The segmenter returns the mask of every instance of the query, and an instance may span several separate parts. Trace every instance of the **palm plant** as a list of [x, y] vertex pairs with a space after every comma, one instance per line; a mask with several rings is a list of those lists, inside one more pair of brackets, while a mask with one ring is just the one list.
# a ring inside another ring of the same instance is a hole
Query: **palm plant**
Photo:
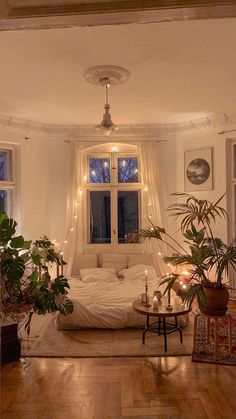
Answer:
[[[221, 288], [225, 286], [223, 283], [224, 275], [228, 275], [229, 267], [236, 268], [236, 241], [234, 240], [228, 245], [223, 242], [220, 238], [214, 236], [212, 225], [220, 218], [227, 219], [227, 214], [224, 208], [219, 205], [225, 194], [214, 203], [207, 200], [201, 200], [192, 195], [184, 193], [175, 193], [177, 201], [166, 209], [176, 219], [181, 218], [180, 227], [184, 240], [184, 245], [178, 243], [175, 238], [167, 233], [164, 228], [156, 226], [152, 223], [149, 228], [139, 230], [140, 236], [144, 238], [155, 239], [162, 241], [172, 250], [173, 254], [164, 258], [164, 260], [174, 266], [187, 266], [188, 272], [189, 273], [187, 290], [184, 297], [185, 301], [191, 305], [196, 296], [199, 306], [204, 307], [205, 303], [205, 294], [204, 287]], [[175, 273], [168, 276], [164, 277], [162, 283], [167, 283], [166, 291], [171, 289], [180, 275]]]
[[55, 263], [62, 268], [65, 263], [59, 254], [55, 252], [52, 243], [45, 237], [39, 240], [33, 241], [25, 241], [21, 235], [15, 236], [17, 222], [9, 217], [4, 213], [0, 211], [0, 284], [1, 288], [0, 311], [2, 315], [9, 315], [17, 321], [21, 313], [28, 313], [28, 320], [25, 324], [29, 333], [31, 317], [34, 313], [43, 314], [58, 311], [66, 315], [73, 311], [73, 307], [72, 303], [67, 297], [68, 282], [63, 273], [59, 274], [58, 268], [54, 279], [51, 275], [50, 265]]

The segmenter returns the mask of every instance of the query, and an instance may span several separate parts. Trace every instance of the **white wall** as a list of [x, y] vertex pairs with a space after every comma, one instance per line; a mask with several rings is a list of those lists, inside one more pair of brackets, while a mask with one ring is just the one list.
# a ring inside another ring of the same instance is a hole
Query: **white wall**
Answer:
[[0, 129], [0, 143], [8, 142], [13, 143], [19, 146], [20, 175], [18, 187], [19, 187], [19, 201], [20, 211], [17, 211], [17, 220], [21, 227], [21, 232], [26, 239], [35, 239], [45, 235], [52, 239], [62, 242], [65, 236], [66, 226], [66, 213], [69, 165], [69, 145], [60, 138], [51, 138], [34, 134], [26, 135], [31, 138], [25, 141], [25, 134], [4, 129]]
[[[188, 150], [199, 150], [197, 149], [212, 147], [213, 151], [213, 189], [209, 191], [190, 192], [198, 198], [207, 199], [214, 202], [221, 196], [224, 194], [227, 188], [226, 179], [226, 140], [224, 135], [219, 135], [218, 133], [221, 129], [203, 129], [201, 130], [188, 132], [178, 134], [177, 145], [178, 143], [176, 158], [177, 156], [177, 192], [184, 192], [184, 152]], [[217, 221], [215, 228], [215, 234], [219, 235], [223, 240], [227, 240], [227, 233], [226, 222], [222, 221]], [[226, 210], [226, 197], [222, 201], [222, 205]]]

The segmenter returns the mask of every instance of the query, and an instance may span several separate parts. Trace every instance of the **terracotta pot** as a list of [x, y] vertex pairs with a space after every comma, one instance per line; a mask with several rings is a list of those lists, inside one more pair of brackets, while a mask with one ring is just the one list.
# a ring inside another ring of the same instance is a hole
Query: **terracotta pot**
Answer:
[[213, 316], [220, 316], [225, 314], [225, 313], [228, 309], [227, 305], [229, 300], [229, 293], [227, 288], [212, 288], [204, 287], [204, 289], [206, 296], [206, 304], [202, 312], [205, 314]]

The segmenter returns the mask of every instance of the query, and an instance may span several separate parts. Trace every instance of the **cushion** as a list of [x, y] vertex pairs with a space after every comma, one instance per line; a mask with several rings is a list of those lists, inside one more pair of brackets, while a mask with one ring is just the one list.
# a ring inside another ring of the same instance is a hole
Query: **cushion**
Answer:
[[138, 279], [145, 280], [146, 274], [145, 276], [145, 271], [147, 271], [147, 278], [150, 279], [155, 278], [156, 276], [156, 272], [154, 267], [149, 265], [139, 264], [140, 265], [136, 265], [127, 269], [125, 269], [119, 272], [119, 276], [123, 275], [124, 280], [134, 280]]
[[136, 265], [140, 264], [149, 265], [153, 265], [153, 258], [152, 254], [132, 254], [128, 255], [128, 268], [129, 268]]
[[97, 254], [87, 254], [77, 253], [74, 258], [74, 260], [72, 270], [72, 275], [77, 276], [81, 275], [80, 274], [80, 269], [89, 268], [97, 268], [98, 264], [97, 263]]
[[90, 268], [92, 269], [81, 269], [80, 272], [80, 276], [82, 281], [85, 282], [113, 282], [118, 281], [118, 280], [115, 269], [93, 268]]
[[127, 268], [127, 255], [125, 254], [118, 254], [106, 253], [102, 253], [101, 256], [101, 266], [104, 268], [113, 268], [118, 272], [126, 268]]

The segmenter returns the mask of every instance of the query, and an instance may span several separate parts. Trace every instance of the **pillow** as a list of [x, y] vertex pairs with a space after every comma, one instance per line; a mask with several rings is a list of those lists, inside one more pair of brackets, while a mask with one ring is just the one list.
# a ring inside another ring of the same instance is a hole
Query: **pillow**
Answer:
[[79, 276], [80, 274], [80, 269], [89, 268], [97, 268], [97, 254], [87, 254], [77, 253], [74, 258], [72, 269], [72, 276]]
[[145, 269], [147, 272], [147, 278], [150, 279], [155, 278], [156, 276], [156, 272], [154, 267], [149, 265], [140, 264], [123, 270], [118, 273], [123, 276], [124, 280], [134, 280], [138, 279], [145, 280]]
[[86, 283], [91, 282], [113, 282], [118, 281], [118, 278], [117, 278], [115, 269], [114, 269], [95, 268], [91, 269], [81, 269], [80, 272], [81, 280]]
[[152, 254], [131, 254], [129, 255], [128, 256], [128, 268], [139, 264], [150, 265], [152, 266], [153, 264], [153, 258]]
[[101, 256], [101, 266], [104, 268], [112, 268], [116, 270], [118, 272], [126, 268], [127, 268], [127, 255], [125, 254], [118, 254], [106, 253], [102, 253]]

